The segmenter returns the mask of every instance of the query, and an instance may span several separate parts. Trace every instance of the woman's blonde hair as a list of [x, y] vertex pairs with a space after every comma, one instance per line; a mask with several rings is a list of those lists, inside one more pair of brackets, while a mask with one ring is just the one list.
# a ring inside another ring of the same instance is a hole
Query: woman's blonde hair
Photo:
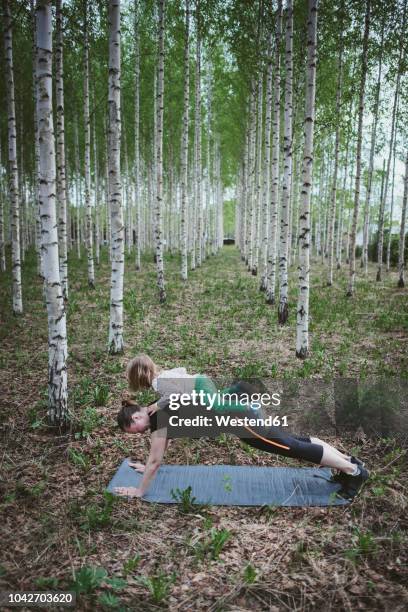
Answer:
[[137, 391], [141, 389], [150, 387], [155, 374], [155, 365], [151, 358], [144, 354], [139, 354], [129, 361], [126, 370], [126, 374], [130, 387], [133, 391]]

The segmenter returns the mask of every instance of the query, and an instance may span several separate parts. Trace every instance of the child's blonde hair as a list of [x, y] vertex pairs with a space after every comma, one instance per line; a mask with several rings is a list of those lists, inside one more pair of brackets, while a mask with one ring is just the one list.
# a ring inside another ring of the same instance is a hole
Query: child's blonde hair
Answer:
[[156, 371], [154, 363], [150, 357], [145, 354], [139, 354], [129, 361], [126, 370], [126, 374], [130, 387], [133, 391], [137, 391], [141, 389], [150, 387]]

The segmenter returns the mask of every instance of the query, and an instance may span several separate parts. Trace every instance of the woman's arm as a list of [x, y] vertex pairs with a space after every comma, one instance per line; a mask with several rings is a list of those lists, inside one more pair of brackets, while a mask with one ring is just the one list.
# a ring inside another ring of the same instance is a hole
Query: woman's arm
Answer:
[[142, 480], [139, 488], [142, 496], [145, 493], [149, 486], [151, 481], [155, 476], [162, 462], [167, 445], [167, 438], [165, 434], [165, 429], [154, 431], [151, 437], [151, 446], [149, 456], [145, 468]]
[[148, 488], [152, 480], [155, 476], [161, 464], [168, 442], [165, 428], [163, 428], [154, 432], [151, 437], [151, 446], [149, 456], [143, 473], [143, 477], [139, 487], [116, 487], [115, 492], [121, 495], [133, 497], [142, 497]]

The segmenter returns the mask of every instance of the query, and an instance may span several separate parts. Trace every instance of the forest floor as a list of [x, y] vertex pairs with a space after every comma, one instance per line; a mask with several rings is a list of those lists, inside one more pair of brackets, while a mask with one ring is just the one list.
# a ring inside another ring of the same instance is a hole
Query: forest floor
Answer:
[[[0, 588], [4, 590], [75, 589], [79, 594], [77, 610], [260, 610], [404, 610], [408, 608], [407, 463], [400, 441], [392, 437], [369, 438], [359, 431], [342, 436], [329, 435], [329, 441], [362, 457], [371, 471], [371, 478], [351, 506], [320, 508], [265, 508], [164, 506], [104, 496], [104, 489], [124, 457], [131, 455], [143, 461], [148, 451], [148, 435], [129, 437], [118, 430], [114, 418], [126, 391], [125, 364], [136, 352], [147, 352], [163, 367], [185, 366], [189, 371], [230, 378], [258, 376], [298, 380], [377, 376], [406, 378], [408, 374], [408, 290], [397, 289], [394, 272], [376, 284], [372, 267], [367, 279], [358, 278], [355, 299], [345, 298], [346, 270], [337, 273], [333, 288], [325, 287], [325, 272], [318, 262], [313, 268], [311, 302], [311, 356], [302, 362], [294, 358], [296, 273], [290, 288], [290, 315], [287, 327], [278, 327], [275, 308], [267, 305], [258, 289], [259, 279], [249, 275], [232, 245], [194, 271], [184, 286], [178, 276], [178, 257], [166, 257], [168, 302], [163, 306], [158, 303], [152, 259], [144, 257], [142, 272], [133, 271], [132, 258], [128, 257], [125, 284], [125, 354], [111, 357], [106, 352], [109, 299], [109, 266], [104, 253], [94, 290], [87, 288], [85, 255], [79, 262], [73, 252], [70, 257], [70, 297], [67, 309], [70, 404], [76, 415], [75, 433], [57, 436], [46, 428], [44, 418], [47, 402], [47, 320], [33, 254], [27, 258], [23, 268], [25, 314], [17, 319], [10, 314], [11, 286], [9, 275], [1, 279], [1, 405], [0, 503], [1, 521]], [[171, 443], [166, 463], [288, 465], [291, 461], [243, 447], [237, 440], [225, 436], [217, 440], [177, 440]]]

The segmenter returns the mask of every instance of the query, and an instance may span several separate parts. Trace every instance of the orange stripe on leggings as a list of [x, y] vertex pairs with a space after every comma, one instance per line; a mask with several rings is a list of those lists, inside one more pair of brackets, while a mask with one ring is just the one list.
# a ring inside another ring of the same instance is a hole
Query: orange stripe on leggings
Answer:
[[251, 432], [254, 436], [270, 444], [289, 451], [290, 449], [290, 447], [285, 446], [272, 441], [258, 434], [249, 427], [248, 426], [244, 426], [245, 428], [246, 429]]

